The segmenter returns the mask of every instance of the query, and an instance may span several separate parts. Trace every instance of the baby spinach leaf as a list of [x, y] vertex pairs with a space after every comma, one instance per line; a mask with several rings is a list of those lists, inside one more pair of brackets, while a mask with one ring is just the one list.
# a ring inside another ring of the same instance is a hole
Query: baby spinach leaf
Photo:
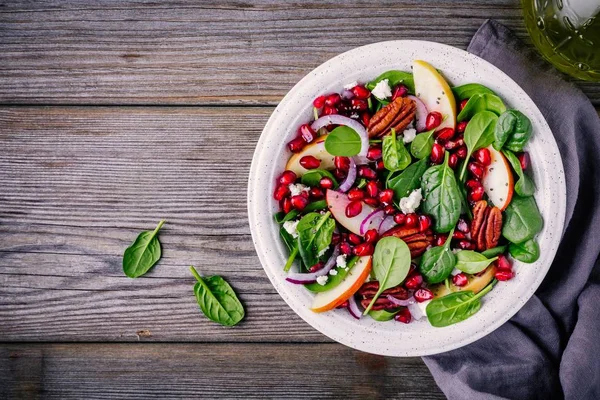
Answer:
[[482, 251], [481, 254], [487, 258], [492, 258], [504, 253], [506, 250], [508, 246], [506, 245], [502, 245], [504, 246], [499, 246]]
[[131, 278], [136, 278], [145, 274], [161, 257], [161, 246], [157, 236], [158, 232], [165, 222], [163, 219], [158, 224], [154, 231], [145, 231], [139, 234], [135, 241], [125, 250], [123, 258], [123, 270], [126, 275]]
[[458, 121], [468, 120], [481, 111], [487, 111], [495, 113], [497, 116], [503, 113], [507, 109], [500, 97], [493, 94], [485, 93], [480, 93], [470, 97], [467, 103], [457, 116]]
[[379, 322], [383, 322], [392, 320], [397, 313], [401, 310], [399, 309], [394, 311], [390, 311], [383, 309], [385, 310], [371, 310], [368, 315], [375, 320]]
[[494, 135], [495, 138], [494, 147], [497, 151], [503, 148], [516, 152], [523, 151], [524, 147], [532, 135], [532, 126], [530, 120], [524, 114], [517, 110], [507, 110], [500, 115], [498, 122], [495, 128]]
[[361, 149], [361, 139], [358, 133], [353, 129], [346, 126], [338, 126], [330, 132], [325, 141], [325, 148], [330, 155], [351, 157], [357, 155]]
[[487, 268], [491, 263], [495, 261], [498, 257], [488, 258], [482, 254], [474, 251], [468, 250], [463, 250], [456, 253], [457, 262], [455, 267], [459, 270], [468, 274], [475, 274], [480, 272]]
[[472, 291], [458, 291], [439, 298], [434, 299], [427, 305], [426, 310], [427, 317], [431, 325], [435, 327], [445, 327], [465, 320], [473, 315], [480, 309], [481, 305], [480, 299], [492, 289], [495, 282], [492, 283], [475, 295]]
[[392, 172], [402, 170], [409, 166], [412, 161], [411, 157], [408, 151], [405, 147], [402, 140], [397, 140], [395, 129], [391, 129], [391, 134], [387, 135], [383, 138], [382, 153], [383, 162], [386, 169]]
[[511, 165], [513, 169], [519, 178], [514, 185], [514, 189], [517, 194], [524, 197], [531, 196], [535, 193], [536, 188], [533, 182], [523, 171], [520, 164], [519, 160], [515, 154], [509, 150], [503, 150], [502, 152], [505, 156]]
[[394, 191], [394, 197], [397, 203], [402, 198], [407, 196], [414, 190], [419, 188], [421, 184], [421, 179], [423, 175], [428, 168], [428, 159], [421, 159], [407, 168], [398, 175], [394, 176], [390, 174], [386, 182], [386, 187]]
[[538, 243], [534, 239], [530, 239], [520, 244], [516, 244], [512, 243], [509, 246], [509, 252], [512, 257], [520, 261], [527, 263], [532, 263], [538, 260], [540, 255], [540, 251]]
[[456, 224], [460, 216], [461, 208], [462, 204], [461, 199], [461, 194], [453, 171], [448, 165], [448, 153], [446, 152], [445, 160], [443, 164], [432, 166], [424, 173], [421, 181], [421, 185], [424, 200], [422, 204], [422, 209], [425, 214], [429, 214], [433, 217], [434, 229], [438, 232], [449, 232]]
[[309, 290], [313, 292], [322, 292], [330, 290], [339, 285], [345, 278], [355, 265], [359, 258], [358, 256], [354, 256], [348, 260], [346, 265], [348, 269], [348, 271], [345, 270], [345, 268], [337, 268], [337, 275], [330, 275], [325, 285], [321, 285], [318, 283], [305, 284], [304, 286]]
[[523, 197], [515, 195], [505, 211], [505, 215], [502, 230], [502, 234], [506, 239], [512, 243], [519, 244], [533, 238], [536, 234], [540, 232], [543, 226], [543, 220], [533, 196], [527, 197]]
[[429, 157], [431, 153], [434, 144], [434, 140], [433, 135], [435, 130], [433, 128], [432, 130], [418, 134], [415, 138], [411, 143], [410, 147], [410, 151], [413, 156], [418, 159], [423, 159]]
[[298, 237], [298, 250], [304, 264], [307, 268], [317, 263], [319, 260], [318, 254], [329, 247], [335, 227], [335, 221], [330, 216], [332, 212], [328, 212], [322, 215], [318, 213], [314, 212], [305, 215], [300, 221], [297, 227]]
[[[466, 159], [467, 161], [473, 153], [475, 151], [481, 148], [486, 147], [493, 143], [494, 139], [494, 129], [498, 119], [497, 115], [490, 111], [480, 111], [468, 123], [464, 133], [464, 141], [467, 147], [468, 153]], [[466, 174], [467, 162], [464, 162], [459, 176], [461, 181], [464, 181]]]
[[395, 70], [391, 70], [383, 73], [373, 80], [366, 84], [366, 89], [373, 90], [378, 83], [383, 80], [388, 79], [389, 85], [392, 88], [397, 85], [401, 83], [406, 86], [410, 94], [415, 94], [415, 88], [414, 83], [413, 74], [407, 72]]
[[202, 278], [197, 272], [193, 266], [189, 267], [197, 282], [194, 287], [194, 292], [199, 306], [204, 315], [211, 320], [225, 326], [231, 326], [235, 325], [241, 321], [245, 314], [243, 306], [231, 286], [220, 276], [213, 276]]
[[457, 260], [455, 255], [449, 248], [451, 241], [453, 230], [452, 230], [443, 246], [438, 246], [431, 248], [425, 252], [421, 258], [419, 269], [426, 281], [430, 284], [438, 283], [443, 281], [450, 275], [456, 264]]
[[460, 101], [473, 97], [475, 95], [484, 94], [488, 94], [497, 95], [492, 90], [483, 85], [475, 83], [471, 83], [463, 85], [452, 88], [452, 90], [457, 100]]
[[402, 283], [406, 277], [410, 269], [411, 257], [409, 249], [405, 242], [398, 238], [391, 236], [380, 239], [376, 245], [372, 260], [373, 266], [373, 272], [376, 278], [379, 282], [379, 288], [373, 299], [363, 314], [367, 315], [383, 291], [396, 286]]
[[334, 188], [338, 186], [338, 184], [334, 176], [331, 172], [321, 169], [314, 169], [308, 171], [302, 175], [301, 180], [302, 184], [312, 187], [318, 187], [321, 179], [325, 177], [331, 178], [334, 183]]
[[[284, 267], [284, 271], [287, 272], [289, 271], [299, 252], [299, 250], [298, 243], [297, 242], [291, 251], [289, 256]], [[301, 262], [301, 266], [302, 268], [302, 264]]]

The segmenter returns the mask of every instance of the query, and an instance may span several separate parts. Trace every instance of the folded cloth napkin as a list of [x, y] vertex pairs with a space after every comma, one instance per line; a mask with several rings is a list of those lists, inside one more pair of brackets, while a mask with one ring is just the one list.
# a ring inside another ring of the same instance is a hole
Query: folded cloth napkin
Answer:
[[567, 198], [565, 227], [561, 244], [548, 274], [537, 292], [512, 319], [489, 335], [465, 347], [445, 353], [423, 358], [438, 384], [449, 399], [492, 399], [499, 398], [522, 399], [600, 399], [600, 120], [596, 111], [586, 96], [578, 89], [566, 81], [500, 23], [490, 20], [485, 22], [472, 39], [468, 51], [497, 66], [519, 84], [537, 105], [546, 119], [557, 141], [566, 174]]

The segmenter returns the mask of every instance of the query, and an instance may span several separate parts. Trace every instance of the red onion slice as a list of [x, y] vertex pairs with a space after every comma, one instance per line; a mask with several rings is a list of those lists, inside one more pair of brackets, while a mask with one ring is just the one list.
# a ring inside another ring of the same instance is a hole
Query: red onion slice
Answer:
[[416, 302], [409, 304], [407, 307], [410, 312], [413, 319], [417, 320], [426, 317], [426, 314], [424, 313]]
[[350, 166], [349, 169], [348, 174], [344, 180], [340, 185], [338, 188], [339, 191], [343, 193], [347, 192], [352, 186], [354, 183], [356, 179], [357, 174], [357, 170], [356, 165], [352, 157], [349, 158], [350, 162]]
[[353, 98], [354, 97], [354, 93], [351, 91], [347, 89], [343, 89], [341, 93], [341, 97], [348, 100]]
[[331, 269], [336, 265], [336, 258], [340, 255], [339, 246], [336, 246], [334, 249], [332, 254], [325, 264], [323, 268], [315, 272], [311, 273], [299, 273], [295, 272], [289, 273], [286, 278], [287, 281], [296, 284], [307, 284], [316, 282], [316, 278], [324, 275], [328, 274]]
[[333, 124], [334, 125], [343, 125], [353, 129], [357, 132], [361, 139], [361, 149], [357, 156], [359, 159], [360, 163], [365, 163], [368, 161], [366, 157], [369, 146], [369, 138], [366, 130], [360, 122], [341, 115], [334, 114], [321, 117], [312, 123], [311, 128], [316, 131], [323, 127]]
[[388, 217], [384, 218], [378, 228], [378, 232], [380, 235], [386, 232], [392, 228], [397, 225], [392, 216], [386, 216]]
[[385, 296], [389, 301], [395, 305], [400, 306], [408, 307], [409, 305], [414, 303], [415, 301], [414, 297], [411, 296], [411, 297], [405, 300], [401, 300], [394, 297], [390, 295]]
[[383, 210], [375, 210], [368, 215], [361, 223], [359, 231], [361, 235], [364, 235], [369, 229], [378, 228], [385, 217], [385, 214]]
[[426, 130], [426, 120], [428, 113], [428, 111], [423, 101], [416, 96], [408, 95], [407, 97], [414, 101], [416, 106], [416, 128], [417, 132], [421, 132]]
[[354, 295], [352, 295], [348, 300], [348, 310], [353, 317], [358, 320], [362, 318], [363, 313], [360, 309]]

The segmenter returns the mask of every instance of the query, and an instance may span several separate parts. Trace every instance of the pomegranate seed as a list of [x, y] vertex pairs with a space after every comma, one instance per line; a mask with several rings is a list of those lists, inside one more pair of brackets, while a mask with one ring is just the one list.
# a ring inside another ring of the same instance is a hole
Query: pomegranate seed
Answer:
[[375, 198], [377, 197], [379, 190], [378, 186], [377, 186], [376, 182], [373, 181], [369, 181], [366, 186], [365, 189], [368, 197]]
[[510, 271], [512, 270], [512, 266], [510, 262], [507, 257], [503, 255], [499, 255], [497, 260], [496, 263], [498, 270], [505, 271]]
[[377, 199], [375, 198], [365, 198], [363, 201], [370, 206], [376, 208], [379, 206], [379, 203]]
[[420, 232], [425, 232], [431, 225], [431, 219], [429, 216], [425, 215], [420, 215], [419, 218], [419, 228]]
[[301, 195], [296, 195], [291, 197], [291, 203], [293, 207], [299, 211], [301, 211], [308, 205], [309, 201], [307, 198]]
[[448, 164], [451, 169], [455, 169], [458, 163], [459, 158], [458, 157], [456, 154], [452, 154], [449, 156], [448, 163]]
[[368, 126], [370, 122], [370, 118], [371, 118], [368, 112], [365, 112], [361, 114], [361, 120], [364, 126], [366, 127]]
[[447, 239], [447, 235], [442, 234], [438, 234], [437, 239], [436, 237], [435, 245], [438, 246], [443, 246], [445, 243]]
[[355, 99], [356, 98], [361, 99], [368, 99], [372, 93], [362, 85], [358, 85], [349, 90], [354, 94]]
[[437, 128], [441, 123], [443, 118], [441, 113], [440, 113], [436, 111], [432, 111], [427, 115], [426, 120], [426, 130], [431, 130]]
[[387, 204], [391, 204], [393, 199], [394, 193], [395, 192], [391, 189], [385, 189], [379, 193], [379, 201], [382, 203]]
[[364, 198], [364, 193], [361, 189], [355, 188], [354, 188], [349, 191], [348, 192], [348, 199], [352, 201], [365, 199]]
[[467, 147], [463, 145], [456, 150], [455, 153], [459, 159], [465, 159], [468, 153]]
[[477, 179], [481, 180], [483, 177], [485, 173], [485, 169], [480, 163], [476, 162], [470, 162], [467, 167], [470, 173]]
[[444, 149], [440, 144], [436, 143], [434, 143], [430, 157], [431, 161], [436, 164], [440, 164], [443, 162], [444, 158]]
[[334, 158], [334, 163], [335, 167], [341, 170], [347, 171], [350, 167], [350, 161], [348, 157], [336, 156]]
[[389, 204], [383, 208], [384, 213], [387, 215], [393, 215], [397, 211], [394, 207], [393, 205]]
[[398, 213], [394, 215], [394, 223], [395, 221], [398, 225], [402, 225], [405, 223], [406, 219], [406, 215], [402, 213]]
[[325, 103], [325, 96], [318, 96], [318, 97], [314, 99], [313, 104], [314, 107], [317, 108], [322, 108]]
[[307, 200], [309, 197], [309, 191], [308, 191], [302, 190], [304, 191], [301, 191], [299, 195], [305, 197]]
[[378, 233], [376, 229], [371, 229], [367, 231], [364, 236], [365, 240], [365, 242], [370, 243], [374, 243], [378, 238]]
[[352, 244], [357, 245], [362, 243], [363, 242], [362, 238], [358, 235], [353, 233], [351, 233], [348, 235], [348, 239]]
[[282, 200], [281, 205], [282, 210], [287, 214], [288, 213], [293, 209], [293, 207], [290, 199], [286, 197]]
[[360, 201], [352, 201], [346, 206], [345, 213], [346, 217], [351, 218], [356, 216], [361, 213], [362, 209], [362, 202]]
[[342, 180], [346, 177], [347, 173], [348, 172], [337, 168], [336, 168], [333, 173], [333, 174], [337, 179]]
[[382, 158], [382, 148], [378, 146], [370, 146], [368, 150], [367, 155], [366, 157], [370, 160], [374, 161]]
[[464, 250], [475, 250], [476, 248], [476, 244], [468, 240], [460, 240], [458, 243], [458, 247]]
[[374, 250], [374, 246], [370, 243], [364, 243], [357, 245], [354, 249], [354, 254], [357, 256], [368, 256], [373, 254]]
[[414, 294], [414, 297], [417, 302], [423, 302], [429, 300], [433, 298], [433, 294], [430, 289], [423, 288], [419, 288], [421, 289], [416, 290]]
[[494, 276], [499, 281], [505, 281], [510, 280], [514, 276], [512, 271], [508, 271], [500, 270], [498, 272], [497, 270]]
[[460, 273], [452, 277], [452, 282], [455, 286], [460, 287], [464, 286], [468, 283], [468, 279], [466, 275], [464, 273]]
[[400, 310], [394, 317], [395, 320], [406, 324], [410, 323], [412, 319], [412, 316], [409, 310], [405, 307]]
[[304, 125], [301, 125], [298, 131], [300, 136], [301, 136], [306, 143], [311, 143], [317, 136], [315, 132], [311, 127], [311, 126], [307, 124], [302, 124]]
[[340, 245], [340, 252], [343, 254], [347, 255], [351, 255], [353, 251], [352, 245], [351, 247], [350, 244], [346, 242], [342, 242]]
[[370, 168], [366, 166], [363, 165], [358, 168], [358, 172], [359, 176], [364, 177], [368, 179], [375, 179], [376, 177], [376, 172]]
[[342, 238], [340, 234], [334, 233], [332, 235], [332, 239], [331, 243], [334, 245], [336, 245], [340, 243]]
[[458, 123], [456, 128], [458, 133], [464, 133], [465, 130], [468, 123], [468, 121], [462, 121]]
[[491, 163], [491, 155], [489, 149], [485, 148], [482, 148], [474, 152], [474, 157], [481, 165], [485, 166], [489, 166]]
[[530, 163], [530, 157], [528, 152], [524, 152], [517, 155], [522, 169], [523, 170], [525, 171], [528, 167]]
[[469, 192], [468, 196], [467, 196], [469, 201], [474, 202], [482, 200], [485, 193], [483, 186], [478, 186]]
[[301, 166], [305, 168], [306, 169], [315, 169], [319, 167], [321, 162], [320, 160], [313, 156], [309, 155], [302, 157], [299, 162]]
[[443, 128], [436, 133], [437, 137], [437, 139], [443, 141], [447, 141], [453, 138], [455, 133], [454, 129], [450, 128]]
[[419, 288], [423, 283], [423, 278], [421, 274], [419, 273], [414, 272], [408, 276], [405, 281], [404, 286], [408, 289], [414, 290]]
[[465, 239], [466, 237], [466, 236], [463, 232], [455, 230], [453, 234], [453, 239]]
[[330, 115], [337, 114], [338, 112], [336, 108], [328, 105], [323, 106], [323, 110], [322, 114], [325, 115]]
[[299, 152], [303, 149], [306, 144], [306, 143], [302, 137], [297, 137], [289, 142], [288, 144], [288, 148], [294, 153], [298, 153]]
[[340, 95], [336, 93], [332, 93], [325, 98], [325, 105], [330, 106], [336, 106], [341, 100], [341, 99]]
[[355, 98], [351, 100], [351, 108], [354, 110], [359, 111], [363, 111], [367, 110], [368, 106], [368, 104], [365, 100], [357, 99], [356, 100]]
[[417, 215], [414, 213], [410, 213], [406, 215], [405, 225], [410, 228], [412, 227], [416, 227], [419, 221]]
[[316, 272], [323, 268], [324, 267], [324, 263], [322, 262], [318, 262], [309, 268], [309, 272], [312, 273]]
[[345, 301], [335, 308], [343, 309], [344, 308], [348, 308], [349, 304], [349, 301], [347, 300]]
[[460, 218], [457, 224], [457, 230], [463, 233], [468, 233], [470, 230], [469, 224], [467, 222], [464, 218]]
[[310, 189], [310, 197], [314, 198], [315, 199], [320, 199], [324, 197], [324, 193], [323, 192], [320, 188], [316, 187], [314, 187]]
[[293, 171], [287, 170], [283, 172], [279, 178], [279, 183], [286, 186], [290, 184], [294, 183], [297, 178], [297, 176]]
[[319, 184], [321, 188], [326, 189], [332, 189], [334, 185], [334, 183], [332, 179], [328, 177], [324, 177], [320, 179]]
[[471, 179], [466, 181], [465, 185], [467, 188], [472, 190], [473, 189], [479, 187], [483, 186], [482, 185], [480, 181], [473, 179]]
[[385, 166], [383, 160], [378, 160], [375, 165], [376, 166], [376, 170], [380, 171], [385, 169]]
[[402, 85], [399, 85], [394, 88], [392, 97], [392, 101], [396, 99], [397, 98], [406, 96], [408, 94], [408, 90], [406, 86]]
[[463, 110], [466, 105], [467, 104], [469, 99], [465, 99], [460, 102], [460, 107], [459, 105], [460, 110]]
[[278, 201], [282, 200], [290, 194], [290, 191], [287, 185], [279, 185], [275, 190], [274, 195], [274, 199]]
[[349, 104], [348, 104], [345, 102], [340, 102], [342, 103], [338, 104], [337, 109], [339, 114], [344, 114], [348, 115], [351, 110]]

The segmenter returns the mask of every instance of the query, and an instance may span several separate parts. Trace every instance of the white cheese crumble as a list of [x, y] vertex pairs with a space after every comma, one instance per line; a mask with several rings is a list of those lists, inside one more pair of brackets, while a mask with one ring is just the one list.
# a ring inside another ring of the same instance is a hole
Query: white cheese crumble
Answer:
[[344, 268], [348, 267], [347, 266], [347, 262], [346, 260], [347, 256], [344, 254], [340, 255], [336, 258], [336, 263], [337, 267]]
[[327, 247], [321, 250], [317, 255], [318, 259], [319, 258], [325, 254], [329, 248], [329, 246], [327, 246]]
[[400, 199], [399, 205], [401, 210], [404, 214], [414, 213], [415, 211], [420, 205], [422, 198], [421, 188], [413, 190], [408, 197], [404, 197]]
[[302, 184], [290, 184], [288, 187], [290, 191], [292, 196], [298, 195], [303, 191], [307, 191], [307, 193], [310, 189], [309, 187]]
[[405, 144], [410, 143], [415, 139], [416, 135], [416, 129], [412, 128], [408, 128], [403, 131], [403, 141]]
[[329, 271], [329, 275], [330, 275], [334, 276], [338, 274], [338, 271], [336, 269], [332, 269]]
[[299, 220], [295, 220], [297, 221], [287, 221], [283, 224], [283, 228], [294, 238], [298, 238], [297, 227]]
[[328, 279], [328, 277], [327, 275], [323, 275], [316, 278], [317, 283], [322, 286], [323, 286], [327, 283]]
[[356, 81], [354, 81], [349, 83], [344, 86], [344, 89], [349, 90], [355, 87], [356, 86], [358, 86], [358, 82]]
[[384, 79], [377, 83], [377, 84], [371, 92], [374, 96], [381, 100], [384, 100], [392, 96], [391, 88], [390, 88], [388, 79]]

